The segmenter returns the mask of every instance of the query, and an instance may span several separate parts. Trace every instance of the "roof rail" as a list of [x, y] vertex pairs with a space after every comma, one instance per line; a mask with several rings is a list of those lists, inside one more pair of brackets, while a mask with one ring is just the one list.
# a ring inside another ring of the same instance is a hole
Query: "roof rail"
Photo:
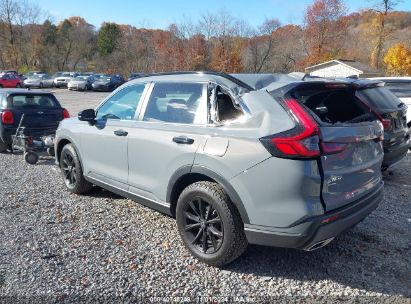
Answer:
[[242, 87], [248, 90], [249, 91], [254, 91], [254, 88], [244, 82], [233, 76], [223, 72], [207, 71], [177, 71], [173, 72], [163, 72], [147, 74], [142, 77], [160, 76], [169, 75], [176, 75], [197, 74], [204, 74], [218, 76], [225, 78]]

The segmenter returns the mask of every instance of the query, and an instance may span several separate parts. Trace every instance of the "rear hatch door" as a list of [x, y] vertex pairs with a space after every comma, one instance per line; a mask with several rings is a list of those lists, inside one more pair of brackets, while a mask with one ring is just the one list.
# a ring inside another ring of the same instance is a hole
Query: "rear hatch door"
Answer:
[[18, 127], [19, 124], [23, 116], [22, 126], [33, 129], [42, 129], [57, 128], [58, 124], [63, 118], [63, 109], [52, 94], [40, 94], [36, 95], [32, 94], [13, 94], [8, 97], [8, 108], [13, 111], [14, 121], [14, 127]]
[[383, 131], [381, 123], [377, 121], [367, 122], [348, 124], [339, 124], [331, 126], [320, 126], [320, 145], [322, 152], [320, 159], [323, 180], [322, 197], [327, 211], [333, 210], [355, 201], [370, 192], [382, 183], [381, 166], [383, 158], [383, 150], [381, 142]]

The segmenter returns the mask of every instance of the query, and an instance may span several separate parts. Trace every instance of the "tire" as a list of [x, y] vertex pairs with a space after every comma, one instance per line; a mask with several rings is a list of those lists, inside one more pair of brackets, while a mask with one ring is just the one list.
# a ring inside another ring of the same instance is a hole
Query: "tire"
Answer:
[[43, 83], [40, 83], [39, 86], [40, 89], [44, 88], [43, 87]]
[[3, 85], [0, 84], [0, 88], [3, 88]]
[[0, 153], [4, 153], [7, 152], [8, 147], [7, 144], [5, 144], [0, 138]]
[[82, 168], [78, 154], [72, 144], [68, 144], [63, 147], [61, 154], [60, 161], [60, 167], [62, 174], [63, 179], [68, 190], [73, 193], [77, 194], [81, 194], [89, 192], [92, 189], [93, 185], [84, 179]]
[[38, 162], [39, 158], [38, 154], [34, 152], [29, 151], [24, 153], [24, 160], [28, 163], [32, 165], [34, 165]]
[[19, 83], [17, 83], [16, 86], [16, 88], [21, 88], [21, 84]]
[[204, 181], [194, 183], [185, 188], [179, 197], [176, 208], [176, 218], [178, 230], [186, 248], [198, 259], [203, 262], [213, 266], [220, 267], [231, 262], [237, 258], [244, 252], [247, 247], [247, 240], [244, 231], [244, 225], [237, 210], [224, 190], [219, 184], [213, 182]]

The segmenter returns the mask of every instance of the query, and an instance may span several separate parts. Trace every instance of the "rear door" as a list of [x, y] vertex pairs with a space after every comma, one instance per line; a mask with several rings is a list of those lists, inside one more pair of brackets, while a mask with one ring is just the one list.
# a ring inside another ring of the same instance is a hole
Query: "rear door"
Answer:
[[383, 150], [381, 142], [383, 132], [381, 123], [377, 121], [372, 122], [368, 122], [335, 126], [320, 126], [320, 142], [322, 153], [320, 160], [323, 176], [323, 180], [322, 197], [328, 211], [341, 207], [358, 199], [370, 192], [377, 187], [382, 184], [381, 166], [383, 158]]
[[133, 131], [128, 136], [129, 173], [128, 182], [130, 186], [130, 191], [138, 195], [154, 200], [166, 201], [166, 193], [168, 184], [173, 174], [179, 169], [186, 166], [190, 167], [193, 163], [198, 148], [205, 140], [206, 136], [204, 131], [207, 126], [207, 83], [169, 82], [160, 82], [154, 84], [149, 98], [144, 106], [144, 110], [140, 115], [139, 121], [135, 122]]

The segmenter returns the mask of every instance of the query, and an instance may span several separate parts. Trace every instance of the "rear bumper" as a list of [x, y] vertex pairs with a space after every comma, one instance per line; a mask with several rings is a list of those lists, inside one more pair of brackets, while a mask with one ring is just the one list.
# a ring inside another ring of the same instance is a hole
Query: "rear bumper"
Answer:
[[401, 161], [406, 155], [410, 146], [410, 140], [408, 139], [400, 144], [390, 147], [384, 147], [384, 157], [382, 165], [382, 167], [386, 169], [387, 168]]
[[[308, 249], [318, 243], [332, 238], [354, 226], [370, 214], [373, 210], [377, 208], [383, 197], [383, 181], [378, 188], [366, 196], [348, 205], [320, 216], [316, 216], [305, 220], [297, 225], [287, 228], [279, 228], [251, 225], [244, 225], [245, 233], [249, 243], [268, 246], [293, 248], [302, 249]], [[335, 220], [327, 223], [326, 220], [334, 217]]]

